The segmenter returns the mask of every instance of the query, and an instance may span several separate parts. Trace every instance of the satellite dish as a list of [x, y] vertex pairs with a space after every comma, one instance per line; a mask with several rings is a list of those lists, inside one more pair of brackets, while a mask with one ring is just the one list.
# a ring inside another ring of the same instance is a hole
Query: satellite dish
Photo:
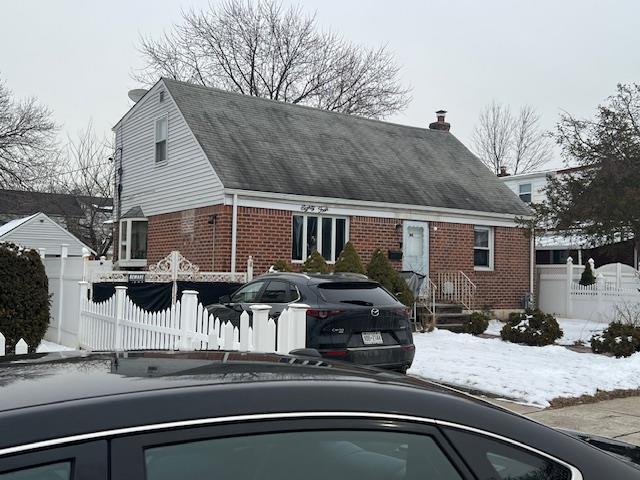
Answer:
[[134, 102], [138, 102], [148, 91], [147, 89], [133, 89], [128, 92], [128, 97]]

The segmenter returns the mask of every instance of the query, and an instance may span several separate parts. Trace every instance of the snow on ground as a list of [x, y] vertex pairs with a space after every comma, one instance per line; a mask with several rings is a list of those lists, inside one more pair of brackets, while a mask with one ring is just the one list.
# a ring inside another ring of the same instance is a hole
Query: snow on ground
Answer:
[[631, 389], [640, 388], [640, 353], [621, 359], [588, 353], [578, 353], [561, 346], [532, 347], [505, 342], [499, 339], [485, 339], [466, 334], [458, 334], [443, 330], [436, 330], [432, 333], [414, 333], [416, 354], [410, 374], [453, 385], [487, 392], [524, 403], [547, 407], [552, 399], [559, 397], [577, 397], [584, 394], [595, 394], [597, 390]]
[[[608, 324], [588, 320], [563, 318], [556, 318], [563, 332], [563, 337], [555, 342], [560, 345], [573, 345], [580, 341], [588, 346], [592, 336], [597, 333], [601, 333]], [[499, 336], [504, 323], [497, 320], [490, 320], [488, 329], [484, 333]]]
[[46, 340], [42, 340], [36, 351], [38, 353], [45, 353], [63, 351], [71, 351], [75, 349], [69, 347], [54, 343]]

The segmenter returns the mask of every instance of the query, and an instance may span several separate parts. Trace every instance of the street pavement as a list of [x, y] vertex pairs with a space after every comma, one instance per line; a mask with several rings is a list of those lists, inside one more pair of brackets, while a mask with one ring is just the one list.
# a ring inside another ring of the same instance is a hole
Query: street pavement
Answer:
[[546, 409], [493, 399], [486, 400], [550, 426], [578, 431], [617, 439], [640, 446], [640, 396], [635, 396], [567, 407], [550, 409]]

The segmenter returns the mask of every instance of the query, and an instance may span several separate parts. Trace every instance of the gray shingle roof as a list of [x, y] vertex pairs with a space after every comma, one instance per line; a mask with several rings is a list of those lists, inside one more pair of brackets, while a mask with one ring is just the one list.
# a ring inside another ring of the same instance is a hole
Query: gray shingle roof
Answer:
[[102, 208], [106, 208], [113, 205], [112, 199], [107, 198], [76, 195], [29, 191], [0, 189], [0, 214], [7, 214], [25, 216], [40, 212], [49, 215], [71, 217], [82, 217], [84, 213], [82, 208], [83, 204], [96, 205]]
[[315, 196], [524, 215], [530, 214], [529, 209], [459, 141], [451, 133], [389, 123], [222, 91], [163, 78], [169, 91], [221, 180], [225, 188]]

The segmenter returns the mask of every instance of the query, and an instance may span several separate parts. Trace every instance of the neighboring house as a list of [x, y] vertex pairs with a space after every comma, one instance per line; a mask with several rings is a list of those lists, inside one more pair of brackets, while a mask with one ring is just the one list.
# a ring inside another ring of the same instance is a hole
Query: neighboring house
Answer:
[[14, 219], [0, 226], [0, 242], [11, 242], [27, 248], [41, 251], [47, 257], [61, 256], [62, 245], [67, 245], [67, 257], [82, 257], [84, 250], [95, 253], [92, 249], [59, 224], [46, 215], [40, 212], [23, 218]]
[[99, 255], [108, 255], [111, 250], [111, 236], [112, 230], [111, 221], [113, 205], [112, 199], [108, 198], [66, 194], [0, 189], [0, 226], [12, 220], [29, 216], [35, 213], [41, 212], [77, 237], [83, 242], [88, 245]]
[[242, 271], [249, 256], [253, 256], [256, 273], [266, 271], [275, 260], [284, 259], [297, 269], [315, 248], [332, 264], [347, 241], [351, 241], [366, 263], [376, 248], [383, 248], [397, 269], [418, 271], [434, 278], [440, 273], [462, 272], [477, 285], [475, 305], [497, 309], [520, 309], [524, 297], [531, 291], [533, 265], [530, 257], [531, 243], [525, 229], [518, 227], [515, 218], [532, 212], [463, 145], [450, 132], [442, 110], [428, 129], [405, 126], [207, 88], [163, 78], [144, 95], [114, 127], [116, 138], [116, 169], [120, 169], [116, 185], [115, 220], [118, 224], [118, 265], [122, 268], [146, 268], [176, 249], [205, 271]]
[[[638, 253], [635, 248], [633, 239], [618, 239], [614, 242], [608, 241], [595, 242], [578, 231], [574, 232], [570, 235], [564, 235], [559, 232], [551, 231], [537, 234], [535, 242], [537, 264], [564, 264], [570, 255], [576, 264], [584, 264], [589, 258], [593, 258], [596, 265], [620, 262], [638, 268]], [[575, 168], [570, 168], [515, 175], [500, 175], [501, 180], [527, 204], [536, 203], [541, 203], [547, 198], [544, 192], [549, 176], [561, 175], [575, 170]]]

